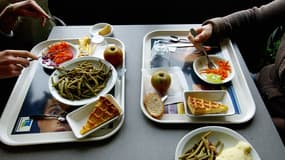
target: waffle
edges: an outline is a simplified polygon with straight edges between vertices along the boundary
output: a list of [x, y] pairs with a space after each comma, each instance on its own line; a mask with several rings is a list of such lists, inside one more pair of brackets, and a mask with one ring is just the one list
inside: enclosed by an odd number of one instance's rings
[[196, 115], [207, 114], [222, 113], [227, 111], [228, 110], [228, 106], [225, 105], [217, 102], [200, 98], [193, 97], [189, 96], [187, 101], [188, 105], [188, 108], [191, 110], [192, 114]]
[[90, 113], [86, 122], [80, 131], [80, 135], [81, 133], [82, 135], [95, 128], [106, 122], [119, 115], [121, 111], [107, 98], [109, 97], [100, 96], [99, 101], [98, 99], [94, 105], [94, 108], [92, 112]]

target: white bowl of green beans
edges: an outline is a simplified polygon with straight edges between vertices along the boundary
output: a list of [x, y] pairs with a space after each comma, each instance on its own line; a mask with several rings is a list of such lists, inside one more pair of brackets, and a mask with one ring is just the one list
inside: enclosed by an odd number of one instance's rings
[[73, 106], [79, 106], [87, 104], [95, 100], [98, 96], [106, 94], [110, 92], [114, 86], [116, 82], [117, 78], [117, 72], [113, 65], [103, 59], [95, 57], [88, 56], [86, 57], [80, 57], [64, 63], [60, 67], [56, 67], [56, 69], [51, 75], [49, 79], [49, 89], [53, 97], [59, 101], [65, 104]]

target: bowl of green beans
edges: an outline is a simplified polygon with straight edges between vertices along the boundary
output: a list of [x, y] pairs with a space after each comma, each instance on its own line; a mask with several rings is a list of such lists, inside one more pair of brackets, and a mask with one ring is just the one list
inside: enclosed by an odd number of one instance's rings
[[49, 88], [50, 92], [54, 98], [63, 103], [72, 106], [79, 106], [87, 104], [95, 100], [98, 96], [103, 95], [109, 93], [114, 86], [116, 82], [117, 78], [117, 72], [113, 65], [103, 59], [95, 57], [85, 56], [87, 57], [80, 57], [64, 63], [59, 67], [54, 68], [56, 69], [51, 75], [49, 79]]

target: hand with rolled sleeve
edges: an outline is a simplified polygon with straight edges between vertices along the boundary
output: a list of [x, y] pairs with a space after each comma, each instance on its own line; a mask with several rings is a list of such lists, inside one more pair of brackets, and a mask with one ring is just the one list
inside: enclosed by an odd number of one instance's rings
[[31, 60], [34, 60], [39, 59], [35, 55], [27, 51], [23, 50], [3, 50], [5, 51], [0, 51], [0, 79], [16, 77], [21, 74], [21, 71], [26, 67], [28, 67]]
[[17, 3], [10, 4], [5, 8], [3, 10], [0, 14], [0, 30], [5, 33], [9, 34], [13, 29], [14, 28], [18, 18], [18, 16], [23, 16], [37, 18], [41, 19], [41, 23], [43, 27], [46, 23], [47, 19], [51, 18], [50, 17], [34, 0], [24, 0], [26, 1], [15, 2]]

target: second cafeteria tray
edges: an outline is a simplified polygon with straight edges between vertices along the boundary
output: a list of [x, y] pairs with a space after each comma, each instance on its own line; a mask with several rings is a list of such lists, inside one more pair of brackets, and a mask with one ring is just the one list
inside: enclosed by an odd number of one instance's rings
[[[124, 122], [125, 115], [105, 127], [100, 129], [85, 139], [77, 139], [67, 125], [58, 122], [55, 124], [40, 122], [38, 120], [30, 119], [29, 116], [35, 114], [42, 114], [42, 108], [46, 108], [47, 104], [53, 108], [49, 113], [58, 113], [60, 109], [59, 104], [54, 101], [48, 89], [48, 78], [52, 71], [45, 68], [40, 65], [39, 61], [32, 61], [30, 67], [26, 68], [20, 76], [17, 81], [0, 120], [0, 138], [1, 142], [12, 146], [29, 145], [49, 143], [75, 142], [86, 141], [96, 141], [108, 138], [114, 134], [120, 129]], [[125, 107], [125, 76], [124, 72], [121, 72], [119, 77], [116, 81], [114, 88], [109, 92], [114, 96], [121, 107], [123, 111]], [[57, 41], [66, 41], [73, 44], [78, 48], [78, 39], [61, 39], [59, 40], [50, 40], [44, 41], [36, 45], [31, 51], [33, 53], [40, 54], [43, 48]], [[125, 46], [119, 39], [106, 37], [107, 44], [114, 44], [122, 48], [123, 54], [125, 57]], [[99, 48], [94, 52], [93, 56], [103, 58], [103, 50]], [[65, 111], [69, 112], [77, 108], [69, 105], [70, 108]], [[123, 69], [125, 66], [125, 60], [123, 63]], [[46, 120], [50, 122], [56, 120]], [[48, 126], [51, 128], [46, 128]]]
[[[235, 76], [231, 82], [225, 86], [218, 86], [222, 89], [226, 89], [229, 93], [231, 97], [233, 103], [235, 107], [235, 114], [230, 116], [218, 117], [190, 117], [186, 115], [184, 110], [182, 97], [180, 99], [180, 103], [165, 105], [165, 109], [164, 114], [161, 119], [157, 119], [150, 116], [147, 112], [144, 106], [143, 102], [143, 98], [149, 88], [149, 82], [146, 82], [147, 77], [149, 77], [149, 74], [146, 74], [145, 70], [151, 70], [151, 51], [154, 41], [159, 40], [164, 41], [168, 39], [170, 35], [175, 35], [184, 38], [188, 35], [188, 31], [155, 30], [145, 35], [143, 42], [142, 72], [141, 87], [141, 109], [145, 116], [155, 122], [160, 123], [215, 123], [226, 124], [243, 123], [249, 121], [255, 115], [256, 107], [243, 72], [232, 44], [230, 40], [222, 41], [219, 45], [220, 50], [215, 51], [215, 54], [219, 55], [231, 61], [233, 66], [235, 70]], [[178, 66], [184, 74], [188, 87], [181, 89], [180, 92], [183, 92], [183, 90], [192, 90], [198, 87], [202, 88], [204, 87], [207, 89], [216, 89], [215, 86], [209, 86], [193, 77], [193, 69], [192, 65], [193, 61], [193, 50], [196, 50], [192, 47], [184, 47], [186, 48], [179, 47], [175, 48], [171, 46], [170, 53], [170, 59], [171, 67], [175, 66], [176, 67]]]

